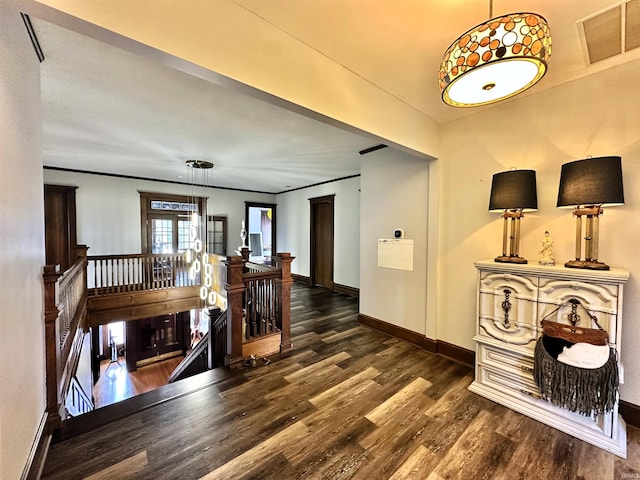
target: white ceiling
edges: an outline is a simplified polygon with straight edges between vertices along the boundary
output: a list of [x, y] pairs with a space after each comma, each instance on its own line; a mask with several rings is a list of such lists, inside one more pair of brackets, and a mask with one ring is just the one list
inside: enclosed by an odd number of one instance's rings
[[[385, 140], [332, 126], [282, 108], [232, 88], [210, 83], [132, 53], [31, 17], [46, 58], [42, 66], [43, 130], [43, 153], [45, 166], [173, 181], [188, 181], [186, 159], [205, 159], [215, 164], [209, 185], [277, 193], [359, 173], [361, 157], [358, 152]], [[473, 0], [366, 0], [328, 0], [316, 1], [282, 0], [235, 0], [234, 3], [325, 55], [388, 94], [443, 124], [479, 110], [454, 108], [442, 104], [435, 79], [442, 53], [459, 34], [488, 18], [489, 2]], [[524, 95], [529, 95], [639, 57], [640, 53], [635, 51], [587, 67], [576, 22], [615, 4], [609, 0], [498, 0], [493, 3], [493, 16], [531, 10], [548, 18], [554, 43], [548, 75]]]

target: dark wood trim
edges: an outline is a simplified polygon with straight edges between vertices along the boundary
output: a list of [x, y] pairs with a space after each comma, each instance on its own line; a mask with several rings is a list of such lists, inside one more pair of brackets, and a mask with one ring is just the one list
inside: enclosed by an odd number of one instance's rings
[[321, 182], [301, 187], [291, 189], [282, 191], [276, 194], [290, 193], [289, 192], [297, 191], [317, 186], [332, 183], [349, 179], [358, 177], [362, 176], [359, 174], [351, 175], [334, 179]]
[[466, 349], [465, 348], [448, 343], [441, 340], [436, 340], [436, 352], [437, 354], [471, 367], [474, 367], [475, 363], [475, 351]]
[[360, 151], [359, 152], [360, 155], [364, 155], [381, 149], [389, 147], [387, 145], [383, 144], [379, 144], [362, 150]]
[[[44, 166], [43, 169], [49, 170], [83, 174], [91, 175], [104, 176], [118, 178], [147, 181], [163, 183], [192, 186], [193, 184], [185, 182], [174, 181], [144, 177], [116, 174], [100, 172], [96, 172], [74, 169], [60, 167]], [[276, 195], [278, 192], [270, 192], [244, 189], [209, 185], [202, 185], [198, 184], [197, 186], [222, 190], [236, 191], [252, 193], [259, 193], [263, 194]]]
[[344, 285], [335, 283], [333, 283], [333, 291], [337, 293], [343, 294], [351, 297], [358, 298], [359, 298], [359, 288]]
[[[59, 167], [49, 166], [44, 166], [43, 169], [55, 171], [59, 171], [73, 173], [111, 177], [154, 182], [191, 186], [192, 183], [176, 181], [136, 176], [89, 171]], [[197, 186], [223, 190], [272, 195], [277, 195], [305, 189], [358, 177], [362, 174], [355, 174], [304, 186], [276, 192], [271, 192], [255, 190], [209, 185], [197, 185]]]
[[331, 240], [330, 250], [331, 264], [331, 284], [330, 288], [333, 292], [334, 267], [335, 243], [335, 232], [334, 228], [335, 216], [335, 194], [319, 197], [309, 198], [310, 206], [310, 286], [315, 286], [317, 282], [316, 283], [315, 260], [316, 244], [315, 240], [316, 236], [316, 220], [315, 205], [326, 203], [331, 205], [331, 230], [330, 234]]
[[425, 337], [424, 340], [424, 349], [431, 353], [436, 354], [437, 354], [438, 350], [437, 351], [438, 343], [436, 340]]
[[416, 332], [374, 318], [361, 313], [358, 313], [358, 321], [363, 324], [381, 331], [397, 338], [399, 338], [415, 345], [421, 348], [424, 348], [424, 340], [426, 337]]
[[52, 436], [47, 427], [49, 422], [48, 417], [48, 412], [45, 411], [42, 417], [32, 445], [30, 453], [21, 476], [21, 480], [36, 480], [40, 478], [44, 466]]
[[[150, 204], [151, 200], [156, 200], [185, 203], [197, 203], [201, 220], [206, 221], [208, 197], [193, 197], [186, 195], [182, 195], [154, 192], [138, 191], [140, 200], [141, 244], [141, 249], [142, 253], [152, 253], [150, 244], [151, 232], [148, 223], [150, 216], [158, 216], [165, 215], [169, 218], [176, 218], [179, 214], [175, 211], [152, 210]], [[207, 232], [205, 232], [205, 236], [202, 240], [205, 245], [207, 241], [206, 236]], [[174, 241], [177, 241], [177, 231], [176, 229]]]
[[[217, 221], [222, 222], [223, 226], [222, 231], [223, 229], [223, 253], [220, 255], [226, 256], [228, 255], [227, 244], [228, 231], [227, 220], [227, 215], [207, 215], [207, 227], [208, 229], [210, 224]], [[208, 231], [207, 233], [207, 248], [211, 242], [211, 240], [208, 236]], [[208, 253], [214, 253], [211, 249]]]
[[76, 261], [77, 255], [76, 198], [77, 186], [44, 184], [45, 230], [46, 264], [51, 265], [60, 264], [63, 272], [70, 268]]
[[427, 351], [447, 358], [470, 367], [474, 367], [475, 363], [475, 352], [440, 340], [431, 339], [416, 332], [374, 318], [360, 313], [359, 312], [358, 317], [359, 322], [395, 337], [409, 342]]
[[619, 412], [627, 424], [635, 427], [640, 429], [640, 406], [631, 403], [620, 399], [619, 406]]
[[301, 283], [307, 286], [311, 285], [310, 281], [310, 277], [302, 275], [292, 273], [291, 276], [292, 277], [294, 281]]

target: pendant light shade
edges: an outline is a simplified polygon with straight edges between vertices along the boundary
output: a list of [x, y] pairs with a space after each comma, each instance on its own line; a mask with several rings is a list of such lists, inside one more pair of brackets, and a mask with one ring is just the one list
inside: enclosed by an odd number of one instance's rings
[[545, 75], [551, 52], [551, 36], [549, 27], [544, 17], [533, 13], [515, 13], [509, 15], [493, 18], [473, 28], [462, 35], [452, 43], [444, 54], [438, 76], [439, 86], [443, 101], [451, 106], [466, 107], [490, 104], [513, 96], [529, 88], [539, 81]]

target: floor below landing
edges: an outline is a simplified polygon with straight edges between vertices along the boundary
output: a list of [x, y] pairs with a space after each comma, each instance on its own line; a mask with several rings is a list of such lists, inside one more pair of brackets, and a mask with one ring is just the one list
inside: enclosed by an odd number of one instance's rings
[[95, 408], [100, 408], [155, 389], [166, 384], [171, 373], [185, 356], [181, 355], [140, 367], [135, 371], [128, 373], [124, 356], [119, 357], [117, 362], [112, 362], [108, 360], [102, 361], [100, 367], [101, 374], [93, 389]]

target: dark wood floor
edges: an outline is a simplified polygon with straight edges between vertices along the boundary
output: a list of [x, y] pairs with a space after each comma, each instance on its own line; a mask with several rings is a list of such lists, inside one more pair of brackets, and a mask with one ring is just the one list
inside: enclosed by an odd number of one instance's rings
[[51, 447], [42, 478], [49, 479], [261, 479], [395, 479], [574, 479], [597, 480], [640, 478], [640, 431], [629, 427], [629, 456], [626, 461], [467, 391], [473, 370], [358, 324], [356, 300], [321, 290], [294, 286], [292, 298], [294, 352], [260, 363], [256, 369], [245, 367], [189, 394], [177, 397]]

